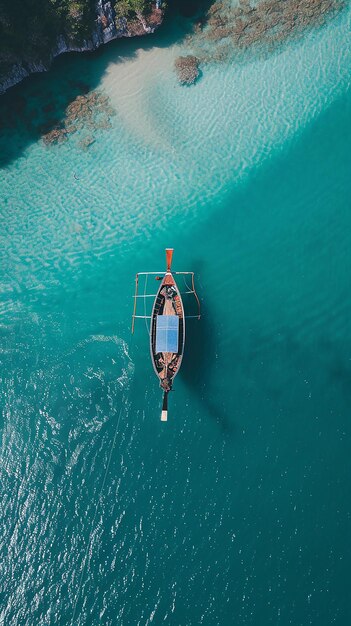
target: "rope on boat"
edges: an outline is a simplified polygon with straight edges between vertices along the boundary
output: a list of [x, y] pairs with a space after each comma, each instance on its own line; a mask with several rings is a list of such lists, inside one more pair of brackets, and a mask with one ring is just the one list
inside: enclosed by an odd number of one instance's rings
[[183, 277], [184, 283], [187, 289], [189, 294], [193, 294], [196, 300], [198, 307], [198, 315], [190, 316], [185, 316], [188, 318], [195, 318], [200, 319], [201, 315], [201, 308], [200, 301], [195, 288], [194, 279], [194, 273], [191, 273], [192, 277], [192, 283], [191, 287], [189, 286], [185, 277], [186, 276]]
[[144, 299], [143, 297], [144, 304], [144, 308], [145, 324], [149, 337], [150, 335], [150, 329], [148, 325], [146, 314], [146, 291], [148, 279], [148, 275], [146, 274], [144, 289]]
[[73, 612], [72, 617], [71, 626], [74, 626], [74, 621], [76, 616], [77, 606], [81, 591], [83, 579], [85, 573], [86, 563], [88, 555], [91, 545], [94, 526], [103, 490], [106, 482], [107, 476], [109, 469], [116, 440], [119, 425], [123, 408], [123, 401], [122, 403], [114, 434], [106, 468], [99, 495], [97, 500], [94, 514], [91, 525], [88, 542], [86, 548], [83, 560], [82, 568], [78, 588], [73, 606]]
[[193, 291], [190, 286], [189, 286], [185, 277], [183, 277], [184, 283], [186, 287], [190, 293], [193, 293]]

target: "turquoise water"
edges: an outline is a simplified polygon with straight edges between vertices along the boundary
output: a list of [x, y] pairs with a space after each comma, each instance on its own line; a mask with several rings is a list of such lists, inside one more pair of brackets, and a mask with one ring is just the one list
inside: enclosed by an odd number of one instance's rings
[[[209, 64], [195, 88], [179, 88], [173, 73], [173, 59], [182, 49], [182, 25], [167, 27], [150, 40], [117, 42], [93, 55], [60, 59], [49, 74], [29, 80], [8, 98], [22, 109], [1, 140], [1, 411], [1, 585], [0, 624], [47, 626], [53, 624], [125, 625], [167, 624], [178, 625], [345, 625], [349, 624], [348, 577], [350, 562], [350, 385], [351, 371], [350, 218], [351, 60], [349, 41], [350, 12], [346, 10], [323, 29], [315, 30], [264, 59], [243, 63]], [[142, 321], [131, 337], [130, 322], [135, 271], [164, 269], [164, 247], [175, 247], [174, 268], [195, 271], [203, 309], [202, 322], [188, 322], [185, 359], [170, 401], [168, 424], [160, 424], [161, 394], [148, 355], [148, 335]], [[79, 91], [78, 80], [108, 96], [115, 113], [108, 129], [89, 129], [95, 141], [85, 151], [80, 144], [88, 132], [85, 127], [59, 145], [44, 146], [36, 127], [48, 117], [41, 107], [54, 101], [57, 116]]]

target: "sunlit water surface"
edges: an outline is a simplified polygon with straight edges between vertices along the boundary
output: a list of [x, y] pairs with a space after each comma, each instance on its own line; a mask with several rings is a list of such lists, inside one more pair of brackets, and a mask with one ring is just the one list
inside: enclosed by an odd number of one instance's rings
[[[94, 55], [60, 59], [49, 74], [26, 82], [12, 97], [25, 99], [33, 120], [46, 116], [43, 103], [66, 101], [78, 80], [107, 95], [115, 113], [109, 129], [92, 129], [94, 142], [85, 150], [81, 144], [90, 132], [81, 128], [62, 144], [46, 146], [29, 123], [4, 128], [1, 144], [3, 167], [0, 174], [1, 264], [1, 445], [0, 624], [15, 626], [81, 625], [128, 626], [155, 624], [222, 626], [239, 625], [347, 626], [351, 615], [347, 597], [350, 561], [351, 229], [351, 80], [350, 14], [347, 8], [334, 21], [264, 58], [238, 63], [208, 64], [197, 86], [180, 88], [173, 72], [174, 57], [186, 50], [180, 38], [181, 27], [168, 27], [148, 39], [115, 43]], [[175, 247], [174, 269], [195, 271], [203, 309], [202, 322], [188, 321], [186, 355], [170, 401], [168, 424], [159, 423], [161, 394], [149, 360], [147, 330], [142, 320], [132, 338], [130, 328], [134, 274], [139, 270], [164, 270], [164, 247]]]

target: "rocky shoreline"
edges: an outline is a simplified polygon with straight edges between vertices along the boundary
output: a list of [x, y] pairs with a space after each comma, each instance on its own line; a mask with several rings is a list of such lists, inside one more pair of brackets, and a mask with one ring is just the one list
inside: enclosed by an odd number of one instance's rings
[[[186, 39], [188, 54], [180, 56], [176, 61], [174, 67], [179, 82], [184, 85], [193, 85], [202, 74], [202, 67], [209, 61], [226, 61], [238, 52], [246, 52], [250, 49], [254, 52], [260, 49], [271, 50], [288, 40], [299, 35], [310, 26], [322, 26], [328, 18], [336, 14], [344, 8], [346, 0], [238, 0], [234, 3], [230, 0], [194, 0], [188, 4], [185, 0], [180, 14], [195, 18], [192, 32]], [[32, 74], [48, 70], [54, 58], [66, 52], [81, 52], [92, 51], [113, 40], [124, 37], [141, 36], [152, 33], [162, 24], [166, 4], [165, 0], [148, 0], [148, 10], [143, 13], [133, 11], [125, 17], [116, 14], [114, 0], [91, 0], [96, 16], [89, 36], [79, 44], [65, 33], [58, 35], [46, 58], [33, 61], [19, 59], [0, 79], [0, 94], [4, 93], [10, 88]]]
[[4, 93], [10, 88], [17, 84], [33, 73], [44, 72], [48, 70], [54, 58], [66, 52], [81, 52], [92, 51], [109, 42], [115, 39], [126, 37], [140, 36], [152, 33], [161, 25], [164, 13], [161, 0], [156, 0], [151, 11], [147, 16], [138, 14], [132, 19], [123, 18], [118, 20], [119, 24], [119, 29], [116, 25], [115, 14], [111, 1], [97, 0], [96, 7], [96, 17], [95, 26], [89, 39], [83, 41], [81, 45], [78, 45], [62, 34], [58, 37], [47, 59], [35, 61], [26, 61], [22, 60], [14, 64], [9, 72], [4, 76], [0, 76], [0, 94]]

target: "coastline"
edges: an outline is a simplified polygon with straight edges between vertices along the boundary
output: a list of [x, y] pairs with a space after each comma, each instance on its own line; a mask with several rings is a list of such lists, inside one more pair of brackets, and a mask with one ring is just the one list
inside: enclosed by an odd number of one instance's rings
[[93, 31], [90, 38], [83, 41], [81, 45], [68, 40], [63, 34], [59, 36], [50, 52], [48, 59], [44, 60], [30, 61], [20, 61], [14, 64], [9, 72], [4, 76], [0, 78], [0, 96], [13, 87], [32, 74], [48, 71], [54, 59], [62, 54], [72, 52], [89, 52], [93, 51], [115, 39], [142, 36], [154, 33], [157, 28], [163, 23], [164, 10], [161, 6], [163, 2], [156, 0], [155, 4], [150, 15], [146, 18], [141, 15], [137, 15], [134, 19], [128, 20], [126, 17], [120, 20], [122, 28], [117, 29], [114, 17], [114, 11], [110, 1], [106, 2], [102, 0], [98, 0], [96, 7], [97, 17]]
[[[310, 27], [318, 28], [345, 8], [345, 0], [303, 0], [299, 3], [294, 0], [289, 0], [282, 4], [277, 0], [263, 0], [255, 4], [247, 0], [238, 0], [232, 5], [230, 0], [210, 3], [209, 9], [201, 8], [204, 13], [200, 15], [201, 0], [195, 0], [193, 5], [187, 6], [184, 0], [184, 6], [179, 2], [180, 15], [195, 18], [193, 31], [186, 40], [188, 55], [179, 57], [176, 69], [180, 83], [193, 84], [201, 74], [201, 67], [212, 61], [223, 63], [231, 59], [239, 59], [251, 50], [253, 56], [279, 49], [281, 45], [300, 36]], [[127, 17], [117, 17], [112, 0], [96, 0], [95, 7], [96, 20], [89, 36], [80, 43], [61, 31], [56, 37], [50, 50], [31, 60], [27, 59], [13, 60], [11, 69], [0, 78], [0, 96], [30, 75], [47, 71], [55, 58], [65, 53], [74, 52], [91, 52], [116, 39], [138, 37], [154, 33], [163, 22], [167, 4], [161, 0], [152, 0], [150, 11], [146, 14], [134, 13]], [[296, 14], [296, 19], [291, 18]]]

